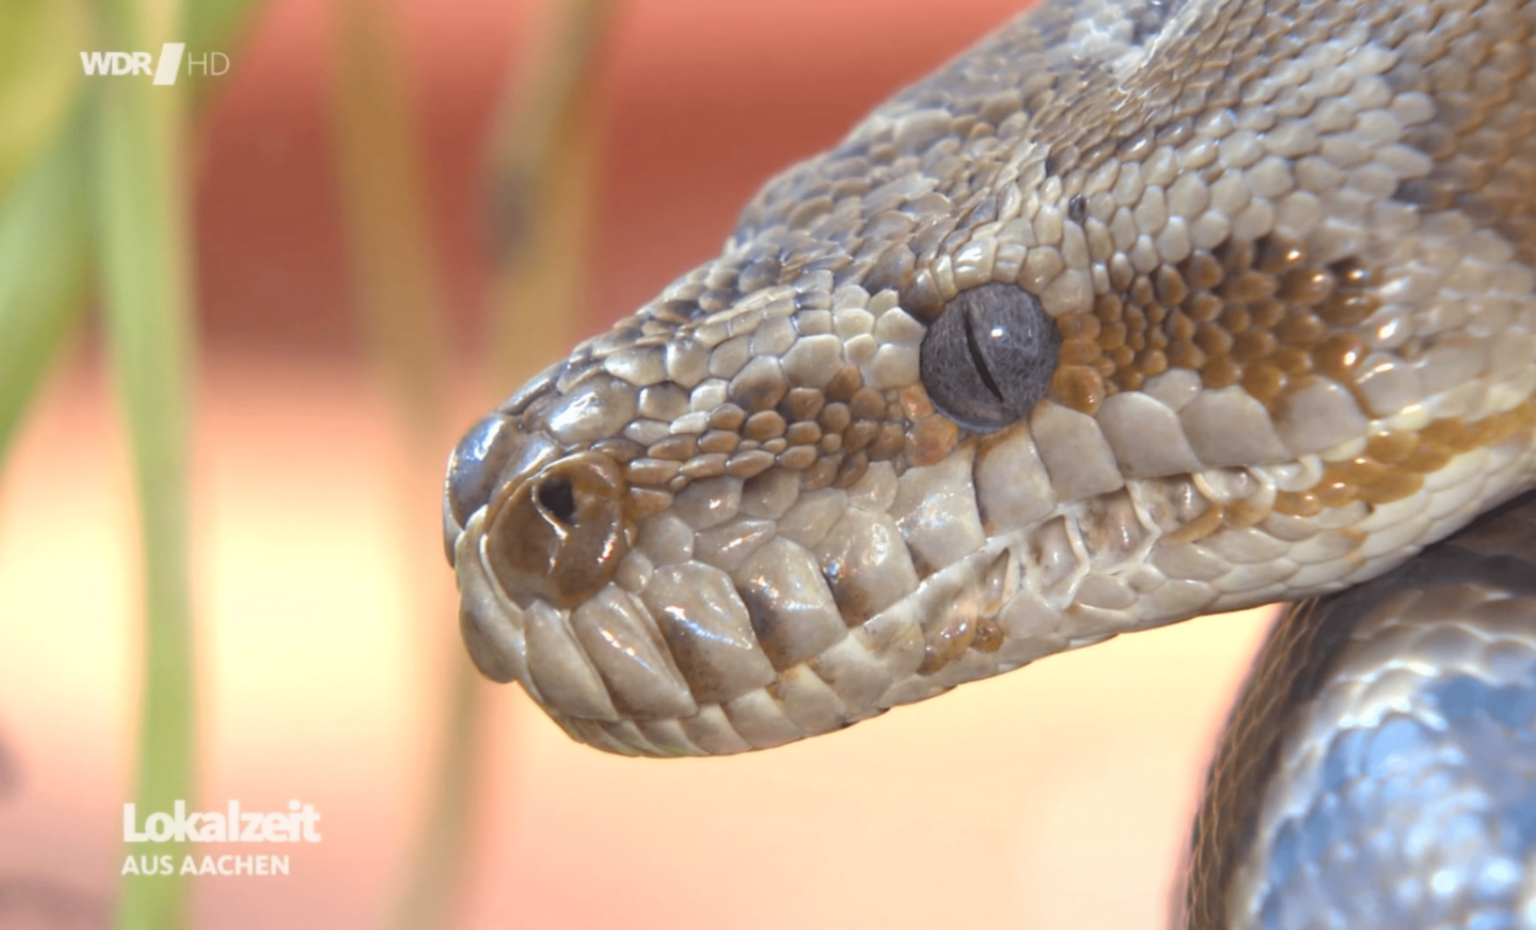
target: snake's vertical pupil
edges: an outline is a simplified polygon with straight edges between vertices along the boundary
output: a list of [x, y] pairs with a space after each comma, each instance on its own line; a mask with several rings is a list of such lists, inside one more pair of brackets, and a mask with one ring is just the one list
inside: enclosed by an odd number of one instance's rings
[[1001, 403], [1006, 404], [1006, 399], [989, 370], [986, 355], [982, 348], [981, 339], [997, 338], [1003, 332], [995, 328], [978, 336], [977, 329], [985, 326], [985, 322], [977, 319], [975, 314], [967, 313], [962, 316], [966, 336], [967, 346], [970, 352], [972, 362], [985, 388]]
[[930, 326], [921, 345], [919, 363], [921, 380], [936, 407], [961, 426], [980, 432], [996, 431], [1027, 415], [1048, 390], [1059, 359], [1061, 340], [1055, 321], [1045, 312], [1036, 298], [1018, 286], [991, 283], [958, 294]]

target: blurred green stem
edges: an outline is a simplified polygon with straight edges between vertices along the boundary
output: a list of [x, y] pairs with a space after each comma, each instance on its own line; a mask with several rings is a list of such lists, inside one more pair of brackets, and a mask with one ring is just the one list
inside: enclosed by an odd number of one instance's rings
[[[193, 801], [194, 764], [193, 655], [188, 567], [187, 455], [192, 329], [186, 190], [183, 185], [183, 100], [179, 88], [154, 86], [146, 81], [103, 81], [96, 109], [95, 217], [103, 302], [115, 378], [130, 437], [140, 510], [144, 595], [143, 685], [135, 798], [140, 816], [172, 809], [175, 800]], [[186, 879], [176, 874], [124, 881], [116, 925], [123, 930], [172, 930], [184, 926], [188, 915]], [[168, 35], [176, 19], [171, 4], [144, 5], [106, 0], [99, 4], [102, 46], [113, 49], [141, 49]], [[178, 857], [182, 848], [166, 846], [155, 850]]]
[[[407, 417], [408, 460], [440, 477], [441, 455], [453, 438], [441, 435], [448, 418], [449, 351], [444, 316], [446, 311], [406, 89], [390, 0], [343, 0], [336, 9], [333, 31], [338, 166], [352, 258], [368, 340], [382, 378]], [[495, 286], [492, 359], [498, 382], [533, 373], [533, 365], [561, 355], [581, 327], [577, 313], [593, 177], [599, 148], [592, 79], [614, 0], [577, 0], [559, 5], [548, 58], [518, 86], [525, 92], [508, 105], [492, 150], [493, 215], [506, 220], [498, 250], [502, 265]], [[469, 842], [482, 762], [477, 747], [485, 685], [456, 648], [441, 747], [434, 760], [422, 827], [414, 842], [410, 871], [390, 923], [401, 930], [430, 930], [450, 925], [467, 873]]]
[[[386, 0], [342, 0], [334, 14], [332, 46], [337, 64], [334, 105], [339, 176], [364, 333], [378, 372], [405, 420], [402, 436], [409, 488], [433, 487], [439, 483], [443, 451], [452, 441], [445, 433], [448, 414], [448, 344], [443, 293], [420, 162], [392, 14], [395, 8]], [[402, 930], [429, 930], [450, 925], [467, 869], [471, 814], [477, 781], [476, 750], [481, 688], [470, 664], [456, 649], [452, 654], [452, 685], [440, 732], [441, 744], [428, 771], [428, 795], [410, 853], [409, 870], [389, 921]], [[424, 617], [442, 614], [441, 570], [434, 558], [431, 575], [415, 574], [416, 606]], [[411, 509], [402, 522], [414, 532], [436, 523], [414, 519], [422, 500], [407, 496]], [[437, 547], [409, 545], [406, 551], [410, 565]]]
[[401, 930], [430, 930], [453, 925], [456, 908], [461, 904], [468, 867], [472, 817], [477, 796], [479, 767], [477, 745], [482, 716], [484, 683], [468, 660], [455, 654], [451, 677], [451, 700], [446, 712], [447, 730], [434, 769], [433, 789], [422, 830], [415, 841], [407, 887], [397, 900], [390, 925]]
[[602, 51], [614, 17], [617, 0], [568, 0], [553, 5], [546, 37], [525, 44], [545, 51], [528, 56], [534, 63], [508, 93], [491, 146], [488, 179], [498, 271], [491, 296], [491, 366], [495, 379], [525, 379], [565, 352], [584, 330], [581, 313], [595, 184], [602, 145], [600, 100], [595, 92]]
[[355, 282], [359, 288], [363, 324], [369, 347], [400, 407], [408, 412], [410, 431], [429, 435], [439, 431], [446, 402], [447, 339], [442, 319], [445, 310], [418, 155], [400, 69], [400, 59], [385, 0], [341, 0], [335, 14], [336, 83], [334, 100], [340, 180]]

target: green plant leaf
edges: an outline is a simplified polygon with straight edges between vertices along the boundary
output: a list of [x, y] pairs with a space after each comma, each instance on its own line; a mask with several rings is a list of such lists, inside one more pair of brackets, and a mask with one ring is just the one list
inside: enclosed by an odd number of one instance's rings
[[[194, 801], [194, 743], [192, 630], [188, 572], [187, 439], [192, 342], [183, 88], [132, 80], [103, 81], [94, 122], [94, 214], [103, 308], [116, 387], [131, 442], [142, 539], [144, 610], [143, 679], [135, 798], [141, 814], [171, 810], [176, 800]], [[122, 886], [116, 925], [123, 930], [175, 930], [186, 925], [186, 878], [174, 875], [128, 877]], [[173, 36], [176, 16], [162, 7], [152, 30], [147, 6], [124, 1], [99, 5], [107, 47], [143, 48], [154, 38]], [[184, 847], [165, 843], [155, 853], [177, 856]]]
[[73, 121], [26, 167], [0, 207], [0, 465], [18, 425], [38, 385], [59, 352], [82, 307], [89, 242], [88, 204], [81, 178], [87, 167], [82, 106]]
[[[178, 35], [186, 45], [186, 55], [202, 58], [218, 53], [228, 56], [230, 71], [237, 71], [242, 65], [242, 48], [262, 4], [259, 0], [199, 0], [186, 5], [184, 24]], [[229, 79], [229, 75], [217, 76], [192, 72], [190, 60], [182, 65], [188, 71], [181, 77], [188, 82], [194, 113], [202, 113]]]
[[90, 49], [89, 17], [79, 0], [9, 0], [0, 7], [0, 196], [4, 196], [22, 171], [60, 130], [66, 120], [83, 75], [80, 53]]
[[214, 50], [232, 54], [234, 47], [240, 43], [257, 7], [261, 6], [260, 0], [200, 0], [186, 5], [184, 39], [191, 50]]

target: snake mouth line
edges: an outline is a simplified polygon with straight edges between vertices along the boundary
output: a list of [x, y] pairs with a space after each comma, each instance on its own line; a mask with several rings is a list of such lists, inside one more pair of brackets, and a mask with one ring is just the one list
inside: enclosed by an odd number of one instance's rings
[[[656, 514], [626, 530], [617, 564], [605, 577], [577, 576], [594, 592], [561, 591], [559, 559], [590, 511], [604, 529], [616, 484], [583, 491], [605, 472], [581, 454], [561, 458], [502, 488], [470, 521], [457, 545], [465, 639], [481, 671], [498, 680], [517, 680], [574, 735], [613, 750], [657, 754], [741, 751], [814, 735], [1048, 655], [1149, 625], [1143, 609], [1163, 619], [1192, 615], [1220, 594], [1204, 582], [1170, 582], [1146, 564], [1158, 539], [1193, 522], [1213, 501], [1264, 496], [1266, 485], [1227, 474], [1139, 484], [1071, 506], [1013, 530], [994, 531], [941, 564], [908, 560], [909, 545], [937, 560], [932, 544], [902, 536], [902, 523], [880, 509], [896, 507], [901, 487], [889, 465], [852, 491], [810, 492], [807, 506], [827, 515], [821, 529], [808, 529], [809, 512], [741, 522], [742, 482], [708, 506], [733, 538], [710, 536], [712, 526], [690, 527], [670, 513]], [[967, 458], [950, 479], [928, 475], [919, 497], [953, 503], [955, 492], [933, 494], [952, 479], [976, 508]]]
[[[464, 637], [478, 666], [496, 681], [518, 680], [573, 735], [614, 751], [656, 754], [739, 752], [813, 735], [1053, 653], [1201, 613], [1336, 588], [1391, 565], [1367, 541], [1424, 536], [1422, 504], [1370, 508], [1358, 500], [1338, 510], [1322, 530], [1273, 509], [1285, 489], [1314, 484], [1326, 467], [1319, 461], [1127, 481], [1123, 489], [1063, 504], [1010, 530], [988, 524], [979, 540], [939, 563], [945, 524], [931, 512], [901, 512], [902, 483], [952, 517], [958, 500], [979, 515], [971, 448], [969, 454], [898, 480], [888, 464], [848, 491], [829, 489], [795, 495], [810, 511], [762, 511], [778, 493], [757, 483], [724, 478], [700, 482], [680, 510], [626, 520], [621, 472], [589, 451], [562, 456], [500, 487], [456, 538]], [[1517, 472], [1530, 450], [1517, 441], [1462, 456], [1446, 476]], [[1447, 531], [1460, 522], [1453, 512], [1432, 518]]]

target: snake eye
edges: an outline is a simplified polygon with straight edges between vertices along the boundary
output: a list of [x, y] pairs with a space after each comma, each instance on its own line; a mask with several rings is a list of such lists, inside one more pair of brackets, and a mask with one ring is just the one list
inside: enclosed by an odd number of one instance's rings
[[994, 283], [964, 291], [951, 300], [926, 333], [920, 348], [920, 377], [934, 405], [958, 424], [978, 432], [993, 432], [1021, 418], [1047, 393], [1059, 356], [1061, 341], [1057, 326], [1035, 297], [1016, 286]]
[[506, 591], [517, 599], [536, 595], [558, 607], [572, 608], [601, 589], [611, 579], [629, 544], [624, 517], [625, 482], [618, 467], [607, 457], [589, 451], [552, 462], [528, 479], [509, 487], [507, 496], [493, 504], [486, 531], [486, 564]]

